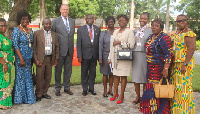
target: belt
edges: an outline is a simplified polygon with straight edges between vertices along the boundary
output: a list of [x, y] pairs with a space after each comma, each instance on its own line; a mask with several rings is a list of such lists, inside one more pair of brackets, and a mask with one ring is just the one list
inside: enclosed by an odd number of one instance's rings
[[45, 57], [52, 57], [52, 55], [45, 55]]

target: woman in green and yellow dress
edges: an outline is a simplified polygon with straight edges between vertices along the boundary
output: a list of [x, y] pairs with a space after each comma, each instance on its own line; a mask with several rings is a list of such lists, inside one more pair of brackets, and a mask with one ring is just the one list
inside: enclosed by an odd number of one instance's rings
[[195, 49], [196, 38], [196, 34], [189, 28], [187, 26], [187, 17], [184, 15], [182, 14], [178, 16], [176, 20], [178, 29], [176, 32], [176, 33], [171, 35], [171, 38], [173, 41], [174, 58], [172, 67], [172, 71], [171, 82], [176, 86], [175, 90], [175, 94], [174, 98], [171, 103], [171, 113], [174, 114], [195, 114], [195, 106], [193, 97], [192, 80], [195, 64], [194, 58], [193, 56]]
[[12, 42], [7, 38], [3, 35], [5, 33], [6, 29], [6, 23], [5, 19], [1, 18], [0, 19], [0, 108], [3, 109], [10, 109], [12, 106], [12, 98], [11, 93], [12, 89], [10, 84], [11, 82], [11, 67], [12, 63], [14, 60], [14, 54], [12, 48]]

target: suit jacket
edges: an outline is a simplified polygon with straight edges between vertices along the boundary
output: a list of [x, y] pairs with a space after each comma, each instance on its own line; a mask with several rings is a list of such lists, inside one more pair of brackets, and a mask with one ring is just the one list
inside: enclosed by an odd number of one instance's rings
[[71, 55], [73, 58], [74, 46], [74, 39], [75, 25], [75, 21], [73, 19], [69, 18], [68, 18], [70, 30], [70, 32], [68, 35], [66, 27], [63, 20], [62, 21], [62, 17], [61, 16], [57, 18], [52, 21], [52, 31], [55, 31], [57, 33], [59, 40], [59, 46], [60, 52], [60, 56], [66, 56], [69, 50], [70, 57]]
[[101, 32], [99, 27], [98, 27], [95, 25], [93, 25], [94, 29], [94, 40], [92, 45], [91, 43], [91, 39], [90, 39], [88, 30], [87, 25], [85, 25], [83, 26], [79, 28], [78, 27], [77, 34], [77, 57], [82, 57], [82, 59], [98, 59], [99, 57], [99, 40], [100, 32]]
[[[35, 32], [34, 33], [34, 39], [33, 48], [33, 52], [34, 58], [37, 58], [40, 63], [43, 63], [44, 58], [45, 54], [45, 41], [44, 30], [39, 30]], [[57, 34], [55, 32], [51, 31], [52, 41], [52, 65], [56, 59], [59, 59], [59, 46]]]
[[111, 36], [111, 32], [107, 30], [104, 31], [102, 31], [100, 35], [99, 42], [99, 60], [101, 60], [105, 57], [107, 57], [107, 59], [110, 51], [110, 44]]

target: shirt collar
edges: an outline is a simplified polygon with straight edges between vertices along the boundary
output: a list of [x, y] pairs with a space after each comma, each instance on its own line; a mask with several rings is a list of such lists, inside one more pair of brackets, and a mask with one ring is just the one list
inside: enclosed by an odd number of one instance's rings
[[45, 34], [47, 34], [51, 33], [51, 30], [47, 31], [43, 29]]
[[[91, 27], [87, 24], [86, 24], [88, 29]], [[93, 26], [92, 24], [92, 28], [93, 30]]]
[[65, 18], [61, 15], [62, 19], [69, 19], [68, 18], [68, 16]]

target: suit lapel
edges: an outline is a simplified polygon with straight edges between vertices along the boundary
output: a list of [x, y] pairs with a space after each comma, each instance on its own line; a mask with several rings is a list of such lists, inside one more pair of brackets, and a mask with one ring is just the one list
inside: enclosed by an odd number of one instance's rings
[[73, 28], [72, 25], [73, 27], [72, 23], [72, 19], [70, 18], [68, 18], [70, 30], [70, 33], [68, 34], [71, 34], [73, 30], [71, 29]]
[[40, 33], [41, 36], [41, 40], [44, 46], [45, 46], [45, 41], [44, 30], [42, 29]]
[[54, 49], [54, 45], [55, 39], [53, 33], [54, 32], [51, 32], [52, 42], [52, 50], [53, 48], [52, 52]]
[[62, 30], [66, 32], [67, 35], [67, 33], [66, 27], [63, 20], [61, 16], [60, 15], [59, 20], [60, 24], [63, 29]]
[[94, 42], [92, 43], [96, 42], [96, 28], [93, 24], [94, 36]]

